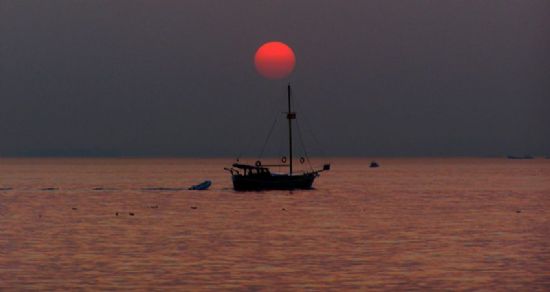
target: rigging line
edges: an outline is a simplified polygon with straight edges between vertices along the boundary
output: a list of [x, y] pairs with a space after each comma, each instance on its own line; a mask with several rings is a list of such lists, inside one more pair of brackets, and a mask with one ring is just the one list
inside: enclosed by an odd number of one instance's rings
[[[240, 149], [239, 153], [237, 157], [237, 161], [241, 159], [243, 154], [246, 150], [251, 148], [251, 146], [256, 139], [254, 139], [261, 135], [259, 135], [257, 131], [254, 135], [247, 135], [246, 143], [246, 147]], [[273, 108], [273, 103], [274, 103], [272, 99], [267, 98], [266, 105], [267, 103], [268, 108]], [[278, 118], [278, 114], [274, 117], [277, 118]], [[263, 154], [263, 150], [262, 148], [262, 152]]]
[[[319, 140], [315, 134], [307, 115], [306, 116], [305, 111], [301, 111], [300, 116], [302, 117], [305, 122], [305, 126], [306, 126], [309, 133], [313, 139], [315, 144], [317, 145], [321, 153], [321, 155], [326, 157], [326, 153], [323, 146], [319, 141]], [[296, 107], [302, 109], [303, 109], [302, 105], [301, 105], [298, 100], [296, 103]]]
[[[275, 119], [261, 149], [260, 153], [259, 158], [262, 158], [265, 152], [267, 144], [268, 143], [270, 138], [273, 134], [273, 132], [278, 121], [280, 117], [280, 112], [285, 112], [283, 111], [277, 110], [275, 115]], [[271, 109], [275, 108], [276, 110], [280, 105], [280, 103], [278, 103], [278, 99], [268, 98], [266, 98], [266, 102], [265, 104]]]
[[[315, 134], [307, 116], [307, 114], [306, 116], [302, 110], [300, 114], [305, 123], [306, 128], [307, 127], [309, 133], [313, 139], [315, 143], [318, 147], [320, 151], [322, 156], [326, 157], [326, 153], [322, 145], [317, 138], [317, 137]], [[300, 108], [302, 108], [302, 106], [298, 103], [297, 102], [297, 107]]]
[[[300, 119], [296, 119], [296, 123], [298, 131], [298, 134], [301, 146], [306, 159], [307, 164], [308, 164], [310, 169], [313, 170], [313, 167], [303, 139], [302, 135], [302, 131], [300, 127], [299, 120]], [[299, 99], [295, 98], [293, 100], [294, 107], [301, 112], [300, 115], [303, 115], [303, 111], [300, 110], [303, 109], [303, 108], [300, 103]]]
[[299, 140], [301, 144], [302, 148], [306, 158], [306, 160], [310, 168], [313, 169], [312, 165], [311, 164], [308, 153], [302, 138], [301, 130], [300, 125], [298, 119], [296, 119], [296, 123], [298, 131]]
[[238, 162], [242, 156], [242, 155], [245, 150], [246, 149], [250, 149], [251, 143], [252, 145], [253, 136], [251, 135], [247, 135], [248, 138], [246, 143], [246, 147], [240, 149], [240, 153], [239, 151], [237, 158], [236, 159]]
[[279, 115], [277, 115], [273, 123], [265, 140], [260, 153], [259, 158], [262, 158], [263, 154], [264, 154], [265, 148], [269, 140], [276, 125], [279, 119]]

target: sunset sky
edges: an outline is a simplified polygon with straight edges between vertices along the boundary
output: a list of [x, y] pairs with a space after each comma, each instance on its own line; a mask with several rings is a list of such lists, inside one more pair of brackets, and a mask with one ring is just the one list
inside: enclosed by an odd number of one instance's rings
[[[286, 84], [292, 81], [300, 118], [302, 111], [318, 140], [325, 155], [404, 156], [496, 155], [519, 154], [550, 155], [550, 1], [222, 1], [35, 1], [3, 0], [0, 4], [0, 156], [27, 155], [97, 155], [234, 156], [243, 151], [250, 156], [256, 154], [276, 115], [285, 109]], [[286, 42], [296, 53], [296, 67], [288, 79], [266, 80], [254, 69], [254, 54], [261, 44], [272, 40]]]

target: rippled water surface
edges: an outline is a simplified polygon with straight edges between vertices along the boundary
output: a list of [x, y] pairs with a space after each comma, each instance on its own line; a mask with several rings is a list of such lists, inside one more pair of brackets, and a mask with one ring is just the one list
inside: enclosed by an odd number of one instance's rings
[[[228, 159], [0, 159], [0, 290], [43, 289], [149, 289], [178, 288], [202, 290], [243, 289], [297, 290], [302, 289], [437, 289], [550, 290], [550, 160], [462, 159], [379, 159], [381, 168], [369, 168], [367, 159], [332, 159], [333, 169], [319, 178], [312, 191], [233, 192], [228, 174], [222, 170], [232, 162]], [[209, 191], [187, 191], [186, 187], [210, 178], [214, 184]]]

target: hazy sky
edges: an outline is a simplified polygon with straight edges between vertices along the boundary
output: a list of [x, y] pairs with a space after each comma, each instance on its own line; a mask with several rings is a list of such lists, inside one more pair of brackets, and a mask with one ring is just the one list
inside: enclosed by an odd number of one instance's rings
[[[122, 1], [42, 1], [0, 0], [0, 155], [136, 155], [231, 156], [239, 154], [257, 155], [275, 118], [285, 107], [286, 82], [292, 81], [296, 98], [303, 137], [312, 154], [341, 155], [478, 155], [533, 154], [550, 155], [550, 1], [350, 1], [259, 1]], [[285, 41], [296, 51], [297, 63], [295, 71], [288, 80], [270, 81], [258, 76], [253, 66], [253, 53], [264, 42], [273, 40]], [[284, 119], [276, 125], [273, 144], [284, 148]], [[311, 129], [319, 142], [313, 144]]]

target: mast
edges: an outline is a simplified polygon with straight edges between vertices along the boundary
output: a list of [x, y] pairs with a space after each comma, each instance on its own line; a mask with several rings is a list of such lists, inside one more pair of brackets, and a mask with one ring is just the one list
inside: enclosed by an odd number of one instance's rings
[[292, 137], [292, 119], [296, 119], [296, 113], [292, 112], [291, 107], [291, 87], [289, 82], [288, 87], [288, 111], [287, 115], [289, 130], [289, 174], [292, 175], [293, 169], [293, 156]]

